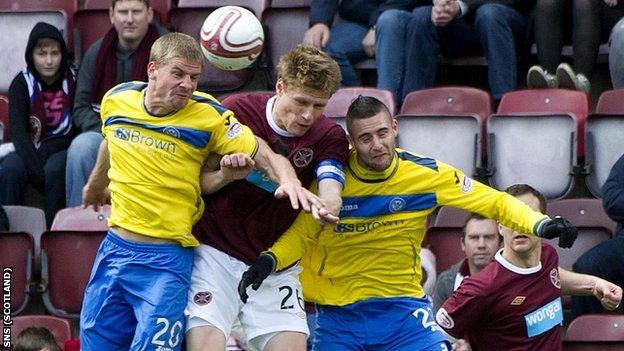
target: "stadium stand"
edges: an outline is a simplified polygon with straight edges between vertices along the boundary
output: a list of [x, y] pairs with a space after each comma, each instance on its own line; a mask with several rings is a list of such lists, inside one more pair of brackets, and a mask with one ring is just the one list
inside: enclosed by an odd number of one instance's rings
[[439, 160], [457, 167], [470, 176], [476, 176], [482, 167], [483, 137], [483, 123], [491, 112], [491, 100], [488, 93], [478, 89], [466, 87], [440, 87], [411, 92], [406, 96], [397, 119], [399, 124], [399, 139], [398, 143], [401, 147]]
[[557, 244], [557, 239], [547, 241], [556, 249], [559, 257], [559, 265], [565, 269], [571, 270], [573, 264], [582, 254], [602, 241], [610, 238], [614, 232], [616, 224], [607, 216], [604, 210], [600, 199], [588, 198], [575, 198], [552, 201], [548, 202], [547, 213], [550, 217], [561, 216], [569, 220], [578, 230], [579, 234], [572, 248], [566, 249], [560, 248]]
[[0, 122], [3, 126], [3, 133], [0, 137], [0, 144], [10, 141], [9, 127], [8, 110], [8, 97], [4, 95], [0, 95]]
[[460, 238], [460, 233], [465, 222], [469, 216], [468, 212], [454, 207], [442, 206], [439, 211], [432, 226], [427, 229], [425, 238], [423, 242], [423, 247], [426, 247], [433, 252], [436, 258], [436, 270], [438, 274], [446, 270], [466, 256], [461, 249]]
[[556, 89], [517, 90], [504, 95], [498, 109], [498, 113], [489, 117], [486, 126], [488, 138], [488, 169], [490, 176], [490, 184], [499, 189], [503, 189], [515, 183], [529, 183], [538, 190], [548, 199], [562, 198], [572, 189], [574, 173], [579, 171], [577, 153], [579, 149], [580, 137], [589, 108], [588, 98], [585, 93], [570, 90]]
[[67, 14], [63, 11], [58, 9], [54, 10], [50, 9], [38, 10], [24, 9], [21, 7], [17, 10], [7, 10], [0, 6], [0, 26], [3, 30], [0, 40], [0, 45], [3, 49], [0, 52], [0, 72], [4, 72], [0, 77], [0, 93], [5, 94], [8, 90], [11, 82], [17, 73], [21, 71], [26, 65], [24, 58], [28, 37], [32, 29], [37, 22], [46, 22], [56, 27], [63, 33], [66, 40], [69, 26]]
[[[209, 14], [221, 5], [214, 1], [212, 6], [208, 5], [209, 1], [180, 1], [177, 8], [172, 8], [169, 12], [170, 29], [187, 34], [199, 40], [201, 27], [204, 21]], [[236, 71], [224, 71], [216, 68], [209, 63], [205, 61], [203, 71], [198, 84], [198, 90], [206, 91], [212, 93], [220, 93], [237, 90], [243, 87], [252, 77], [257, 62], [249, 68]], [[247, 3], [252, 6], [259, 1], [248, 1]]]
[[594, 315], [590, 314], [580, 316], [573, 320], [570, 324], [566, 332], [563, 343], [563, 351], [619, 351], [624, 350], [624, 315], [606, 314], [602, 314]]
[[74, 25], [73, 29], [74, 43], [74, 61], [77, 66], [79, 66], [86, 51], [93, 43], [104, 36], [111, 27], [110, 17], [109, 19], [108, 9], [81, 9], [74, 14], [73, 21]]
[[591, 194], [597, 197], [601, 197], [601, 189], [608, 176], [613, 165], [624, 152], [624, 118], [624, 108], [621, 103], [624, 98], [624, 89], [607, 90], [601, 94], [597, 104], [595, 113], [588, 116], [585, 128], [585, 163], [587, 172], [586, 183]]
[[72, 338], [71, 327], [70, 322], [66, 319], [52, 316], [42, 315], [25, 315], [13, 318], [13, 324], [11, 328], [11, 336], [12, 344], [14, 344], [16, 339], [20, 332], [29, 327], [45, 327], [52, 333], [57, 343], [63, 351], [63, 345]]
[[[172, 0], [150, 0], [150, 4], [154, 11], [154, 15], [156, 20], [163, 24], [168, 24], [168, 18], [167, 18], [169, 10], [173, 7]], [[95, 10], [108, 10], [111, 4], [111, 0], [84, 0], [83, 4], [82, 9]]]
[[388, 108], [392, 116], [394, 116], [396, 112], [396, 106], [394, 98], [390, 91], [369, 87], [341, 87], [334, 93], [327, 103], [324, 113], [327, 117], [332, 118], [335, 122], [339, 124], [346, 130], [345, 118], [348, 108], [352, 101], [360, 95], [376, 97], [384, 103]]
[[107, 206], [98, 213], [92, 211], [92, 209], [71, 208], [60, 211], [54, 221], [52, 230], [44, 233], [41, 239], [41, 283], [45, 308], [53, 315], [66, 318], [78, 318], [82, 303], [83, 295], [97, 251], [106, 233], [107, 228], [104, 219], [111, 209]]
[[4, 269], [9, 268], [13, 269], [10, 273], [11, 281], [11, 315], [17, 315], [23, 312], [30, 300], [31, 285], [33, 277], [33, 261], [34, 241], [31, 234], [24, 232], [4, 232], [0, 234], [0, 266]]
[[308, 29], [310, 0], [272, 0], [270, 5], [264, 12], [262, 18], [262, 23], [266, 26], [265, 49], [268, 59], [271, 78], [270, 86], [273, 86], [277, 75], [277, 64], [281, 55], [290, 50], [303, 41], [304, 33]]
[[42, 209], [28, 206], [17, 206], [7, 205], [2, 207], [6, 210], [10, 225], [9, 231], [14, 232], [25, 232], [31, 234], [34, 240], [34, 273], [38, 275], [40, 268], [40, 261], [39, 259], [41, 234], [45, 231], [47, 227], [44, 213]]

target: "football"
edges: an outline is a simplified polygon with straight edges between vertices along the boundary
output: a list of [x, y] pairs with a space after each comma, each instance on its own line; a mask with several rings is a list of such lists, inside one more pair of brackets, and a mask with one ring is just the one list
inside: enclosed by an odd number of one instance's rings
[[202, 26], [199, 41], [205, 57], [211, 64], [220, 69], [230, 71], [243, 69], [249, 66], [255, 61], [262, 51], [264, 42], [264, 32], [261, 24], [254, 14], [248, 10], [237, 6], [225, 6], [217, 9], [208, 15]]

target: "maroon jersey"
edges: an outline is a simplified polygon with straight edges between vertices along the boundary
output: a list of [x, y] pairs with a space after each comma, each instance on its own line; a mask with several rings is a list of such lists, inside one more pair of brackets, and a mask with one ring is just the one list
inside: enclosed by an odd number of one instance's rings
[[464, 280], [457, 291], [445, 302], [436, 316], [436, 321], [451, 335], [458, 338], [467, 337], [474, 351], [497, 350], [517, 351], [524, 350], [544, 350], [555, 351], [562, 350], [561, 333], [563, 316], [561, 302], [561, 291], [558, 270], [558, 259], [555, 249], [542, 242], [540, 266], [531, 268], [520, 268], [513, 265], [503, 258], [500, 250], [495, 256], [495, 260], [480, 272]]
[[[198, 240], [248, 264], [252, 263], [261, 252], [269, 248], [292, 223], [299, 212], [293, 210], [289, 199], [275, 199], [273, 191], [277, 186], [256, 170], [245, 179], [232, 182], [215, 193], [203, 197], [206, 205], [203, 216], [196, 224], [193, 231]], [[334, 160], [344, 166], [349, 146], [342, 128], [324, 116], [318, 119], [303, 137], [289, 137], [278, 134], [274, 129], [271, 113], [274, 100], [268, 95], [260, 93], [246, 93], [232, 96], [223, 101], [223, 105], [233, 111], [240, 122], [250, 127], [254, 134], [266, 141], [273, 151], [286, 157], [290, 160], [303, 186], [308, 188], [316, 177], [316, 166], [323, 161]]]

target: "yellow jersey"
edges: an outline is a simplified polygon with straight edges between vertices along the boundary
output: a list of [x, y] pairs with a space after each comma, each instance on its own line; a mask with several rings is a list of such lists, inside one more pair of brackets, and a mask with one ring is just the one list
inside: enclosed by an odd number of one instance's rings
[[200, 173], [204, 160], [210, 152], [222, 154], [241, 152], [254, 156], [258, 146], [257, 141], [249, 128], [239, 123], [231, 112], [210, 95], [196, 91], [182, 109], [163, 116], [152, 115], [145, 109], [144, 100], [147, 82], [127, 82], [116, 86], [106, 93], [101, 103], [102, 132], [107, 141], [110, 155], [110, 168], [108, 172], [112, 205], [109, 226], [116, 226], [148, 236], [178, 241], [183, 246], [197, 246], [198, 242], [191, 233], [191, 228], [203, 212], [204, 206], [201, 196]]
[[536, 224], [548, 217], [533, 210], [512, 196], [489, 187], [466, 176], [459, 170], [436, 160], [402, 150], [397, 148], [391, 167], [383, 172], [373, 172], [358, 165], [354, 150], [350, 151], [339, 224], [321, 226], [308, 214], [302, 212], [293, 224], [269, 250], [277, 257], [277, 270], [285, 268], [300, 260], [303, 270], [300, 276], [306, 300], [325, 305], [341, 306], [372, 298], [407, 297], [423, 297], [424, 292], [420, 284], [422, 276], [420, 257], [421, 246], [425, 233], [425, 223], [427, 216], [439, 206], [446, 205], [457, 207], [492, 218], [499, 219], [503, 224], [521, 232], [532, 233]]

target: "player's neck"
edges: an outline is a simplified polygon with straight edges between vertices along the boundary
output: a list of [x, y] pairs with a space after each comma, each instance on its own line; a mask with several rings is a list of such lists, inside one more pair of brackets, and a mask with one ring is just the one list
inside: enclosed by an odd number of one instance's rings
[[519, 252], [515, 251], [508, 247], [503, 248], [502, 256], [509, 262], [515, 266], [522, 268], [532, 268], [538, 266], [540, 262], [541, 251], [541, 247], [539, 245], [533, 249], [529, 251], [523, 252]]
[[168, 114], [174, 110], [165, 103], [165, 99], [161, 98], [154, 93], [148, 85], [148, 87], [145, 92], [144, 101], [144, 106], [148, 113], [152, 115], [159, 116], [163, 116]]

